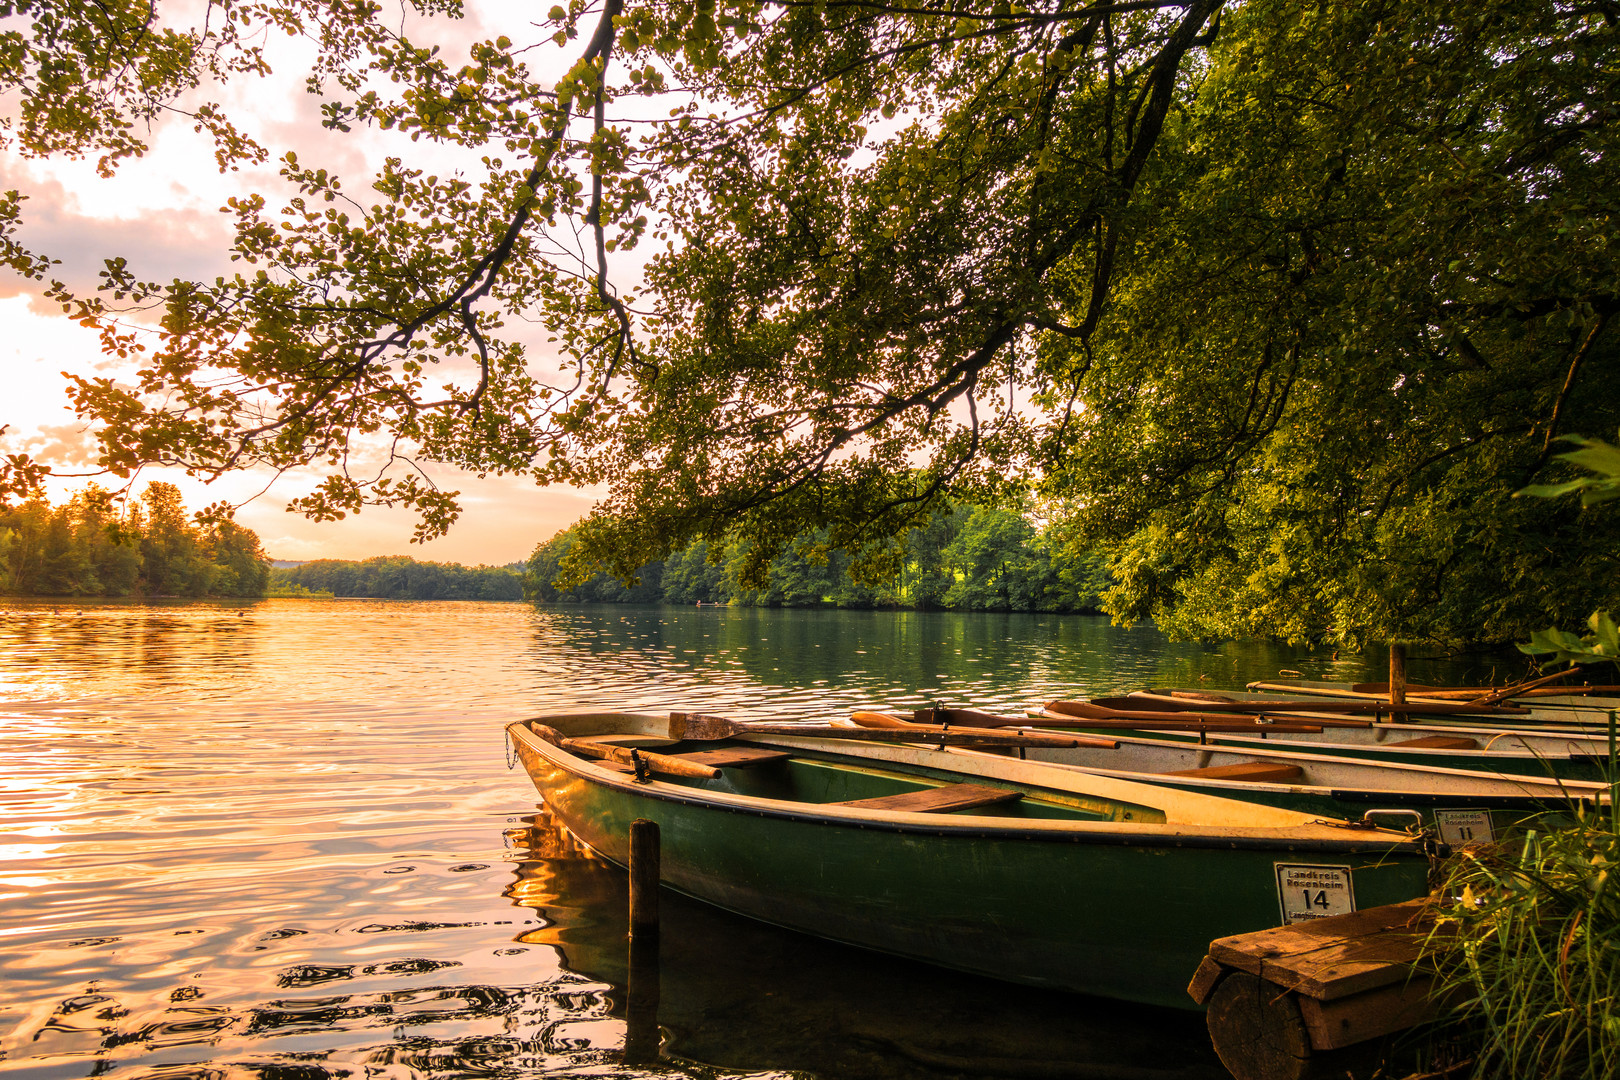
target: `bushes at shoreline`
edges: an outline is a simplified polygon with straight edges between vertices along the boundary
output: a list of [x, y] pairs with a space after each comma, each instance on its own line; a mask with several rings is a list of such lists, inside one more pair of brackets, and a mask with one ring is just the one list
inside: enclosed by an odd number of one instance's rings
[[512, 567], [486, 566], [469, 567], [456, 563], [420, 562], [405, 556], [380, 556], [359, 561], [324, 559], [272, 570], [270, 584], [273, 595], [327, 594], [336, 597], [385, 599], [518, 601], [523, 598], [522, 576]]
[[747, 548], [740, 545], [719, 556], [702, 540], [664, 559], [644, 563], [633, 586], [601, 573], [578, 585], [565, 585], [565, 563], [576, 538], [572, 528], [537, 546], [523, 573], [523, 595], [531, 601], [554, 603], [617, 603], [730, 604], [739, 606], [944, 609], [969, 611], [1098, 612], [1110, 581], [1104, 557], [1094, 552], [1075, 552], [1058, 543], [1021, 514], [1000, 508], [962, 507], [937, 517], [905, 537], [897, 557], [898, 571], [890, 581], [878, 584], [856, 581], [849, 571], [852, 558], [817, 535], [805, 536], [771, 561], [768, 587], [751, 589], [740, 582]]

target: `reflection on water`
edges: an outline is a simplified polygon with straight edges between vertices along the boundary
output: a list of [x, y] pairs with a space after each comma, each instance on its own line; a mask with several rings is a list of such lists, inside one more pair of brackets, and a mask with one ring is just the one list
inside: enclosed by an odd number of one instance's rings
[[[657, 1022], [666, 1056], [746, 1070], [787, 1069], [828, 1077], [907, 1078], [957, 1074], [1006, 1077], [1107, 1077], [1174, 1080], [1224, 1076], [1208, 1047], [1200, 1018], [1013, 986], [914, 964], [780, 931], [668, 894], [661, 903], [662, 934], [656, 970]], [[626, 875], [570, 843], [566, 833], [541, 813], [526, 834], [531, 857], [519, 863], [509, 893], [517, 903], [543, 914], [543, 924], [522, 934], [521, 941], [553, 947], [565, 967], [619, 988], [610, 997], [612, 1015], [624, 1017], [642, 971], [631, 972], [623, 918], [627, 897]]]
[[[550, 1075], [715, 1077], [740, 1073], [826, 1077], [1207, 1075], [1211, 1065], [1195, 1020], [987, 983], [784, 934], [678, 901], [668, 902], [656, 1007], [663, 1056], [651, 1065], [625, 1065], [624, 879], [538, 820], [528, 779], [503, 769], [502, 724], [538, 712], [586, 707], [689, 708], [758, 717], [841, 711], [853, 705], [933, 699], [989, 707], [1166, 682], [1229, 686], [1288, 667], [1316, 677], [1378, 677], [1376, 667], [1264, 646], [1169, 646], [1149, 629], [1122, 632], [1080, 617], [605, 608], [536, 610], [511, 604], [270, 601], [252, 604], [9, 604], [0, 614], [0, 1074], [46, 1078], [356, 1077]], [[1414, 665], [1414, 679], [1456, 677]]]

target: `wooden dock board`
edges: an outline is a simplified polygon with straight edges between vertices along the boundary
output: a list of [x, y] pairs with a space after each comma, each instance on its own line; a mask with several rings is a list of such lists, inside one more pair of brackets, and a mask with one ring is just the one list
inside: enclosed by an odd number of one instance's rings
[[1425, 898], [1216, 940], [1187, 987], [1191, 998], [1208, 1007], [1207, 1022], [1216, 1051], [1237, 1080], [1297, 1080], [1313, 1073], [1315, 1066], [1343, 1062], [1345, 1054], [1363, 1054], [1381, 1037], [1432, 1020], [1439, 1012], [1432, 978], [1422, 965], [1423, 942], [1435, 931], [1429, 899]]

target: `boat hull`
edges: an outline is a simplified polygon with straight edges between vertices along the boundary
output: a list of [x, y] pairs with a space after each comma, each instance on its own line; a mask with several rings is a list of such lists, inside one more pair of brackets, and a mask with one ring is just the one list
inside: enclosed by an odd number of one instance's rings
[[672, 889], [733, 912], [808, 934], [1008, 981], [1177, 1008], [1191, 1007], [1184, 988], [1214, 938], [1276, 925], [1282, 918], [1278, 865], [1349, 867], [1356, 907], [1368, 907], [1423, 894], [1429, 863], [1412, 845], [1266, 841], [1250, 836], [1135, 839], [1128, 831], [1070, 833], [995, 824], [994, 819], [943, 816], [923, 822], [829, 821], [810, 808], [799, 810], [715, 806], [672, 786], [591, 777], [539, 744], [518, 738], [518, 752], [549, 809], [576, 836], [612, 863], [627, 864], [630, 822], [644, 818], [660, 825], [663, 882]]

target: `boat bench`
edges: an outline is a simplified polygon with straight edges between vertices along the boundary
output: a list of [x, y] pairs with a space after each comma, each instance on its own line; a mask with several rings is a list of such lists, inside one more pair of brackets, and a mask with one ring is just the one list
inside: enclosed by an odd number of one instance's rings
[[724, 747], [714, 749], [668, 753], [664, 755], [716, 768], [744, 768], [786, 759], [792, 756], [789, 752], [753, 747]]
[[893, 811], [939, 813], [1016, 801], [1024, 796], [1021, 791], [986, 787], [979, 785], [959, 783], [871, 798], [831, 803], [836, 806]]
[[1477, 740], [1465, 737], [1447, 736], [1430, 736], [1399, 742], [1379, 744], [1393, 748], [1443, 749], [1448, 750], [1478, 750], [1479, 746]]
[[[715, 768], [744, 768], [786, 759], [792, 756], [789, 752], [753, 747], [724, 747], [697, 751], [671, 752], [661, 750], [655, 751], [666, 757], [671, 757]], [[606, 759], [593, 762], [598, 766], [617, 772], [634, 775], [634, 768], [628, 764]]]
[[1249, 781], [1258, 783], [1279, 782], [1296, 779], [1302, 776], [1303, 768], [1296, 764], [1254, 761], [1166, 772], [1158, 775], [1181, 777], [1190, 777], [1204, 779]]

